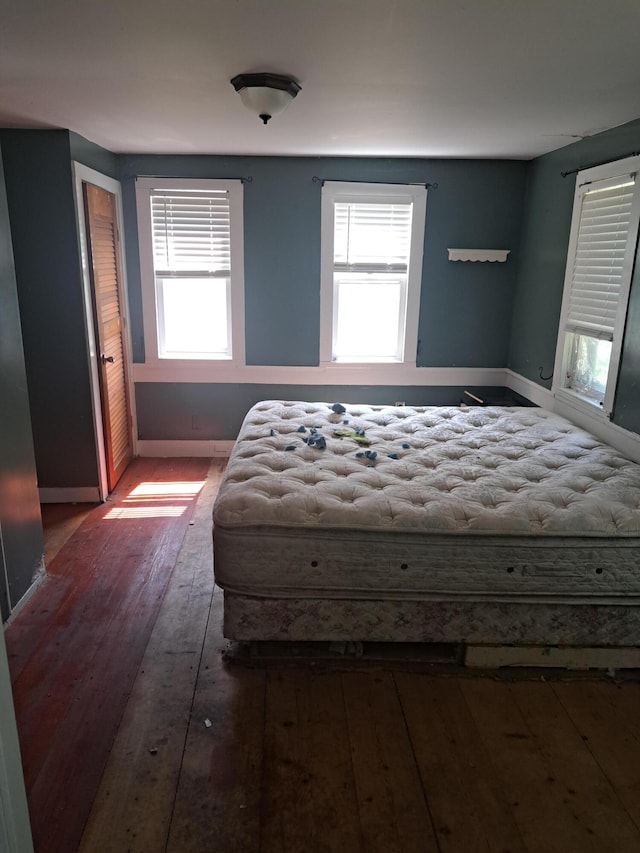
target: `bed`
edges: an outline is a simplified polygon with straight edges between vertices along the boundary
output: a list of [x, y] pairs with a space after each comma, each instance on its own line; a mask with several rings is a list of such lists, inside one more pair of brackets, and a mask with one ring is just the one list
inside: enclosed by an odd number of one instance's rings
[[609, 646], [640, 646], [640, 467], [570, 422], [542, 409], [511, 407], [398, 407], [264, 400], [247, 414], [230, 459], [213, 511], [215, 580], [224, 591], [224, 634], [230, 639], [243, 642], [266, 640]]

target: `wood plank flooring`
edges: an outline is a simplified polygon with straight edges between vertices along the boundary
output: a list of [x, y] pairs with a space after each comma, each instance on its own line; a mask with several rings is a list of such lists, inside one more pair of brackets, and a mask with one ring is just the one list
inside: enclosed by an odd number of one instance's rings
[[[575, 853], [640, 851], [640, 685], [597, 676], [485, 674], [394, 664], [303, 662], [250, 667], [229, 660], [222, 632], [222, 595], [211, 577], [210, 511], [223, 466], [214, 462], [180, 549], [158, 545], [175, 567], [161, 594], [155, 585], [156, 615], [128, 603], [134, 591], [104, 601], [105, 617], [118, 625], [139, 620], [149, 643], [117, 644], [114, 634], [95, 636], [92, 618], [105, 591], [93, 592], [79, 576], [68, 584], [79, 589], [67, 617], [73, 657], [83, 647], [111, 646], [114, 660], [125, 659], [131, 682], [119, 675], [119, 727], [107, 707], [118, 693], [114, 686], [99, 689], [102, 702], [74, 688], [66, 654], [63, 666], [47, 659], [41, 643], [35, 643], [23, 624], [11, 644], [19, 679], [18, 721], [29, 765], [40, 764], [40, 776], [53, 791], [69, 783], [98, 729], [107, 725], [110, 752], [98, 783], [86, 788], [84, 804], [74, 795], [74, 808], [80, 808], [83, 835], [67, 833], [53, 810], [37, 835], [37, 851], [206, 853], [370, 853]], [[101, 541], [98, 529], [84, 530], [84, 523], [63, 548], [67, 565], [80, 572], [76, 551], [87, 556], [91, 540]], [[114, 664], [92, 652], [81, 681], [112, 685]], [[35, 725], [28, 698], [32, 692], [38, 719], [53, 714], [45, 737], [24, 737]], [[60, 734], [67, 740], [69, 756], [47, 760], [48, 743]], [[128, 584], [149, 561], [133, 542]], [[39, 792], [32, 783], [29, 796], [33, 820], [38, 824]], [[51, 597], [48, 607], [63, 607], [70, 589]], [[34, 611], [32, 631], [41, 631], [41, 615]], [[157, 463], [154, 476], [161, 479], [167, 461]], [[47, 642], [63, 642], [65, 637], [44, 634]], [[36, 673], [48, 681], [43, 690], [37, 682]], [[126, 585], [117, 571], [114, 585]], [[65, 795], [58, 797], [58, 808], [65, 808]], [[155, 530], [160, 544], [167, 536]]]
[[34, 842], [38, 851], [76, 850], [112, 743], [170, 579], [200, 490], [206, 479], [209, 463], [198, 459], [169, 463], [157, 460], [137, 460], [126, 473], [109, 502], [93, 510], [52, 560], [47, 576], [5, 633]]
[[45, 541], [44, 559], [45, 567], [49, 567], [54, 558], [64, 545], [94, 508], [100, 504], [81, 504], [41, 504], [42, 523], [46, 532]]

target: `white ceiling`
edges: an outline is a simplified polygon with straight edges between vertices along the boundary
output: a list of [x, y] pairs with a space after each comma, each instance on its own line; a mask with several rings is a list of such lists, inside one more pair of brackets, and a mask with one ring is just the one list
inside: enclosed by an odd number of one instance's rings
[[[0, 127], [66, 127], [115, 152], [305, 155], [355, 155], [531, 158], [575, 140], [640, 117], [640, 0], [153, 0], [3, 0], [0, 28]], [[292, 74], [303, 88], [288, 110], [265, 126], [244, 107], [228, 80], [239, 72], [266, 71]]]

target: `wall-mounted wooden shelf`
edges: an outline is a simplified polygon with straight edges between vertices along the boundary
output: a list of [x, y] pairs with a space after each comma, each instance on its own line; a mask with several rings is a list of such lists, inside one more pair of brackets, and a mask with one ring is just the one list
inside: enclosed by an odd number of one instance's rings
[[449, 261], [496, 262], [506, 262], [510, 250], [499, 249], [458, 249], [448, 248]]

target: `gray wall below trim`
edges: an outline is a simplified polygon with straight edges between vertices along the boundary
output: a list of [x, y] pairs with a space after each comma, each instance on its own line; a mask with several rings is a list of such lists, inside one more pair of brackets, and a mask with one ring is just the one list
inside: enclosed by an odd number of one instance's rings
[[[320, 217], [321, 187], [312, 177], [351, 181], [438, 183], [428, 194], [419, 329], [420, 346], [417, 361], [419, 366], [505, 367], [507, 357], [527, 163], [514, 161], [376, 158], [306, 158], [122, 155], [121, 161], [133, 360], [144, 362], [140, 274], [135, 199], [136, 175], [213, 178], [252, 178], [244, 184], [245, 303], [247, 365], [315, 366], [319, 359]], [[447, 247], [511, 249], [507, 263], [456, 263], [448, 261]]]
[[2, 166], [0, 159], [0, 615], [4, 621], [30, 586], [34, 575], [42, 564], [44, 550], [39, 500], [38, 496], [26, 377], [11, 238]]
[[[402, 401], [409, 405], [460, 405], [465, 387], [421, 386], [311, 386], [289, 385], [173, 383], [139, 383], [135, 385], [139, 439], [144, 440], [234, 440], [248, 410], [257, 402], [268, 399], [299, 400], [314, 402], [333, 402], [390, 405]], [[503, 388], [489, 387], [467, 387], [476, 395], [487, 398], [487, 402], [502, 402], [505, 398], [514, 405], [527, 405], [528, 401]]]
[[[553, 371], [563, 289], [576, 176], [561, 177], [562, 172], [623, 158], [640, 150], [640, 119], [617, 128], [593, 136], [539, 158], [531, 164], [526, 195], [521, 253], [514, 299], [511, 338], [508, 367], [544, 387], [551, 388], [551, 381], [543, 382], [539, 377], [540, 366], [545, 376]], [[614, 423], [640, 434], [640, 274], [636, 257], [636, 268], [632, 285], [613, 419]]]

